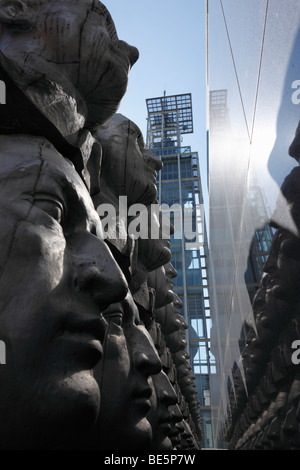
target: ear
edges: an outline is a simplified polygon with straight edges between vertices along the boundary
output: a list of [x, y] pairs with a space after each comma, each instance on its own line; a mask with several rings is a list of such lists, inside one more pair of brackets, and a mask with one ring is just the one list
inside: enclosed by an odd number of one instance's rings
[[29, 11], [28, 2], [20, 0], [0, 0], [0, 22], [6, 23], [15, 22], [19, 22], [29, 18]]

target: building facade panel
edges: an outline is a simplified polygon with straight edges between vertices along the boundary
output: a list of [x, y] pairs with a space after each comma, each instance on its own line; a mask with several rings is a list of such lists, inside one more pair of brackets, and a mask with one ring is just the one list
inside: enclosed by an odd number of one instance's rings
[[275, 232], [274, 225], [279, 224], [292, 232], [296, 229], [281, 190], [282, 183], [298, 163], [289, 154], [289, 148], [294, 138], [300, 115], [299, 101], [300, 69], [299, 51], [300, 41], [300, 14], [298, 2], [294, 0], [257, 0], [236, 2], [232, 0], [207, 0], [208, 85], [209, 173], [210, 207], [210, 299], [212, 319], [211, 347], [216, 360], [217, 373], [211, 377], [214, 443], [216, 447], [228, 445], [224, 439], [224, 430], [232, 418], [230, 396], [239, 393], [234, 378], [238, 369], [241, 378], [238, 383], [243, 384], [244, 363], [240, 360], [247, 336], [254, 324], [253, 301], [261, 283], [264, 268]]

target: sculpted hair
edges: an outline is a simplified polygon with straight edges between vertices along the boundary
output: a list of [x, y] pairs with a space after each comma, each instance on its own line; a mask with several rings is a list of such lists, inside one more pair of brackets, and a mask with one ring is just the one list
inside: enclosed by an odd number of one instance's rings
[[113, 40], [117, 40], [118, 38], [115, 26], [111, 16], [104, 4], [98, 0], [0, 0], [0, 23], [19, 23], [33, 18], [39, 10], [44, 8], [49, 9], [52, 5], [59, 4], [58, 5], [71, 3], [72, 5], [76, 4], [86, 6], [90, 11], [100, 15], [104, 18], [106, 28], [110, 36]]

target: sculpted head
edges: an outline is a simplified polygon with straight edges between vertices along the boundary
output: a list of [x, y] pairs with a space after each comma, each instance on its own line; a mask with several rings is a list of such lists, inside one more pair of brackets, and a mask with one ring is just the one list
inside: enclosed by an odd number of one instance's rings
[[0, 338], [6, 343], [7, 364], [0, 369], [1, 402], [0, 406], [1, 434], [1, 447], [6, 448], [35, 448], [60, 447], [68, 436], [83, 432], [95, 421], [99, 410], [100, 398], [99, 386], [93, 376], [93, 369], [102, 357], [102, 343], [107, 326], [100, 312], [112, 302], [122, 300], [127, 292], [127, 283], [102, 238], [102, 228], [90, 197], [85, 187], [72, 164], [62, 158], [48, 141], [40, 137], [0, 136], [0, 237], [1, 243], [0, 266]]
[[[139, 248], [139, 261], [141, 265], [145, 267], [147, 271], [152, 271], [164, 265], [167, 265], [171, 259], [170, 240], [170, 232], [172, 232], [174, 228], [160, 210], [157, 211], [153, 210], [148, 210], [148, 223], [150, 236], [146, 238], [141, 238], [138, 240]], [[176, 277], [177, 273], [173, 275], [173, 272], [171, 277]]]
[[174, 285], [173, 278], [176, 277], [177, 273], [172, 264], [169, 261], [168, 263], [160, 267], [155, 270], [148, 273], [148, 286], [155, 289], [156, 294], [155, 299], [155, 308], [157, 309], [162, 307], [172, 302], [174, 297], [173, 286]]
[[118, 204], [120, 196], [127, 196], [128, 207], [138, 202], [145, 205], [155, 203], [157, 194], [156, 183], [157, 171], [161, 169], [162, 165], [161, 161], [154, 156], [150, 151], [146, 149], [142, 133], [138, 126], [132, 121], [121, 114], [117, 113], [102, 125], [98, 127], [94, 130], [93, 135], [100, 143], [103, 149], [101, 173], [102, 200]]
[[138, 310], [130, 294], [128, 294], [125, 300], [116, 304], [112, 304], [104, 313], [106, 319], [108, 323], [108, 328], [104, 345], [104, 357], [96, 371], [95, 376], [99, 382], [101, 391], [101, 403], [98, 421], [98, 440], [95, 448], [102, 449], [144, 449], [149, 447], [152, 437], [152, 429], [147, 417], [151, 405], [150, 400], [152, 392], [150, 377], [159, 373], [161, 369], [161, 363], [150, 335], [140, 320]]
[[[177, 294], [173, 291], [173, 301], [167, 304], [162, 307], [155, 310], [154, 315], [157, 322], [159, 322], [165, 335], [169, 335], [169, 334], [182, 328], [188, 328], [180, 312], [181, 307], [182, 308], [183, 304]], [[169, 263], [173, 269], [175, 268]]]
[[[1, 0], [0, 5], [0, 51], [8, 61], [8, 71], [26, 93], [31, 89], [31, 98], [35, 101], [35, 94], [41, 86], [46, 90], [47, 86], [46, 81], [57, 84], [70, 94], [73, 86], [86, 103], [89, 123], [102, 123], [116, 111], [127, 88], [129, 70], [138, 57], [137, 49], [118, 39], [113, 21], [106, 7], [99, 0]], [[30, 86], [34, 82], [34, 89]]]
[[147, 230], [148, 237], [148, 206], [156, 202], [157, 191], [156, 184], [157, 171], [161, 169], [162, 163], [150, 151], [146, 150], [144, 140], [140, 129], [136, 124], [121, 114], [116, 113], [104, 124], [94, 129], [93, 136], [101, 144], [102, 152], [100, 183], [101, 191], [92, 199], [102, 220], [109, 241], [113, 244], [124, 254], [130, 253], [132, 249], [132, 240], [139, 231], [139, 226], [144, 227], [140, 230]]
[[170, 407], [177, 404], [177, 395], [166, 374], [162, 370], [160, 373], [152, 377], [153, 385], [153, 405], [149, 413], [148, 418], [152, 426], [153, 434], [151, 449], [166, 450], [172, 450], [173, 447], [170, 438], [171, 433], [172, 415]]

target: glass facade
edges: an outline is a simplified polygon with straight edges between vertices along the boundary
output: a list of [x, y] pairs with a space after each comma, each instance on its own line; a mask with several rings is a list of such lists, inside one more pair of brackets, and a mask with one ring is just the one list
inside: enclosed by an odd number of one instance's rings
[[[250, 337], [263, 344], [263, 333], [271, 335], [275, 327], [259, 323], [258, 300], [265, 282], [270, 282], [270, 267], [266, 268], [279, 227], [293, 234], [299, 234], [288, 203], [281, 189], [285, 179], [299, 163], [289, 155], [289, 148], [294, 139], [300, 116], [300, 11], [298, 0], [207, 0], [208, 122], [209, 145], [208, 150], [210, 209], [209, 243], [210, 255], [210, 271], [211, 353], [215, 359], [214, 370], [210, 377], [211, 401], [214, 447], [231, 448], [276, 448], [272, 436], [264, 437], [257, 421], [277, 419], [279, 412], [271, 413], [276, 407], [281, 393], [288, 393], [297, 372], [289, 361], [289, 376], [281, 375], [281, 382], [273, 379], [279, 363], [274, 360], [279, 342], [283, 349], [288, 345], [282, 335], [291, 324], [280, 324], [275, 334], [277, 339], [265, 344], [265, 349], [253, 350], [248, 358]], [[200, 347], [194, 357], [195, 366], [205, 370], [205, 366]], [[201, 336], [203, 329], [196, 319], [195, 330]], [[268, 393], [262, 387], [263, 380], [268, 384]], [[276, 299], [272, 311], [279, 308]], [[271, 367], [273, 380], [268, 371]], [[268, 301], [268, 290], [264, 302]]]
[[[177, 276], [174, 280], [174, 290], [183, 302], [182, 314], [188, 326], [186, 337], [188, 344], [188, 350], [197, 388], [203, 431], [202, 448], [211, 448], [213, 444], [212, 434], [210, 384], [210, 373], [214, 374], [216, 370], [215, 361], [210, 351], [210, 332], [211, 326], [209, 292], [208, 287], [208, 251], [199, 165], [198, 153], [192, 151], [190, 146], [182, 146], [182, 135], [193, 132], [192, 108], [191, 94], [152, 98], [147, 100], [148, 120], [147, 145], [163, 162], [163, 167], [158, 177], [158, 199], [162, 209], [169, 217], [176, 230], [171, 238], [172, 263], [177, 272]], [[169, 207], [164, 210], [164, 204]]]

